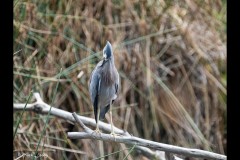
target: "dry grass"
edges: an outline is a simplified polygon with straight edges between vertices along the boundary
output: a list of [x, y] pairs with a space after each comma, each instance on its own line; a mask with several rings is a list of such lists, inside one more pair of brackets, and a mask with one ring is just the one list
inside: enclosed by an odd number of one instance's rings
[[[88, 90], [89, 75], [101, 56], [101, 51], [108, 39], [114, 47], [115, 62], [121, 77], [121, 88], [119, 98], [114, 104], [113, 119], [115, 126], [125, 129], [136, 136], [165, 143], [208, 150], [226, 155], [226, 5], [226, 1], [201, 1], [195, 0], [173, 1], [152, 0], [144, 1], [133, 0], [129, 1], [109, 1], [105, 0], [95, 1], [73, 1], [49, 0], [39, 1], [29, 0], [24, 2], [15, 0], [14, 5], [14, 103], [25, 103], [31, 91], [39, 91], [45, 102], [71, 112], [75, 111], [81, 115], [93, 117], [93, 110], [91, 106]], [[101, 144], [97, 141], [87, 140], [70, 140], [66, 138], [66, 131], [75, 131], [79, 129], [61, 119], [50, 116], [49, 121], [41, 142], [49, 145], [43, 149], [40, 144], [39, 151], [47, 155], [46, 159], [91, 159], [115, 152], [106, 159], [123, 159], [127, 154], [129, 159], [145, 159], [134, 151], [128, 154], [132, 146], [105, 142]], [[30, 153], [34, 152], [39, 141], [47, 116], [33, 113], [25, 112], [19, 125], [18, 132], [14, 140], [14, 159], [25, 153]], [[14, 130], [21, 113], [14, 113]], [[61, 67], [63, 69], [59, 86], [56, 88]], [[105, 116], [109, 121], [109, 113]]]

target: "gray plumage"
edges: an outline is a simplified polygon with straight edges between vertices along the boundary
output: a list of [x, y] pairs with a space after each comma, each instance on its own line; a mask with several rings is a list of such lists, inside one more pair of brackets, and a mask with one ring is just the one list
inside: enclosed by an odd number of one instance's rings
[[98, 124], [98, 112], [100, 112], [99, 115], [99, 119], [101, 120], [105, 118], [105, 114], [108, 112], [111, 107], [112, 102], [117, 98], [118, 89], [119, 85], [119, 75], [117, 70], [115, 67], [114, 58], [111, 44], [107, 41], [107, 43], [103, 50], [103, 55], [104, 59], [98, 63], [92, 72], [90, 81], [89, 86], [89, 90], [92, 104], [93, 104], [96, 123]]

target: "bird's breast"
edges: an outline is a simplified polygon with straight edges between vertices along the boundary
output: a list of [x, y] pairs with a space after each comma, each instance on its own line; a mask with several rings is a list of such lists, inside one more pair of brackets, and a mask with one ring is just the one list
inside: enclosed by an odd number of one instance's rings
[[117, 80], [117, 71], [115, 67], [111, 62], [107, 62], [102, 68], [102, 71], [101, 78], [104, 84], [110, 86], [115, 84]]
[[116, 99], [117, 95], [115, 93], [115, 86], [113, 85], [109, 85], [111, 86], [107, 85], [101, 84], [99, 96], [99, 102], [101, 102], [100, 106], [103, 107], [107, 106], [112, 100]]

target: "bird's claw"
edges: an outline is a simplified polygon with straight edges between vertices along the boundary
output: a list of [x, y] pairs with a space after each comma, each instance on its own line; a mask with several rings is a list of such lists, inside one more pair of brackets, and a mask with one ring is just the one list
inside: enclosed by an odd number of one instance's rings
[[98, 127], [97, 129], [92, 132], [91, 135], [96, 134], [98, 134], [101, 138], [101, 133], [102, 133], [99, 129]]
[[120, 136], [119, 135], [114, 133], [115, 132], [111, 132], [110, 135], [114, 137], [114, 141], [116, 141], [116, 136]]

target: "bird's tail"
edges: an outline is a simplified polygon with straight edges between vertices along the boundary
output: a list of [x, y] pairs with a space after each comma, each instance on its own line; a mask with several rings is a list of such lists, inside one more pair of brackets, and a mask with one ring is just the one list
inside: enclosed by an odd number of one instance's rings
[[96, 124], [98, 120], [97, 115], [98, 117], [98, 96], [96, 96], [94, 103], [93, 107], [94, 105], [94, 113]]
[[104, 120], [105, 119], [105, 115], [108, 111], [110, 108], [110, 104], [105, 107], [101, 109], [100, 116], [100, 120]]

